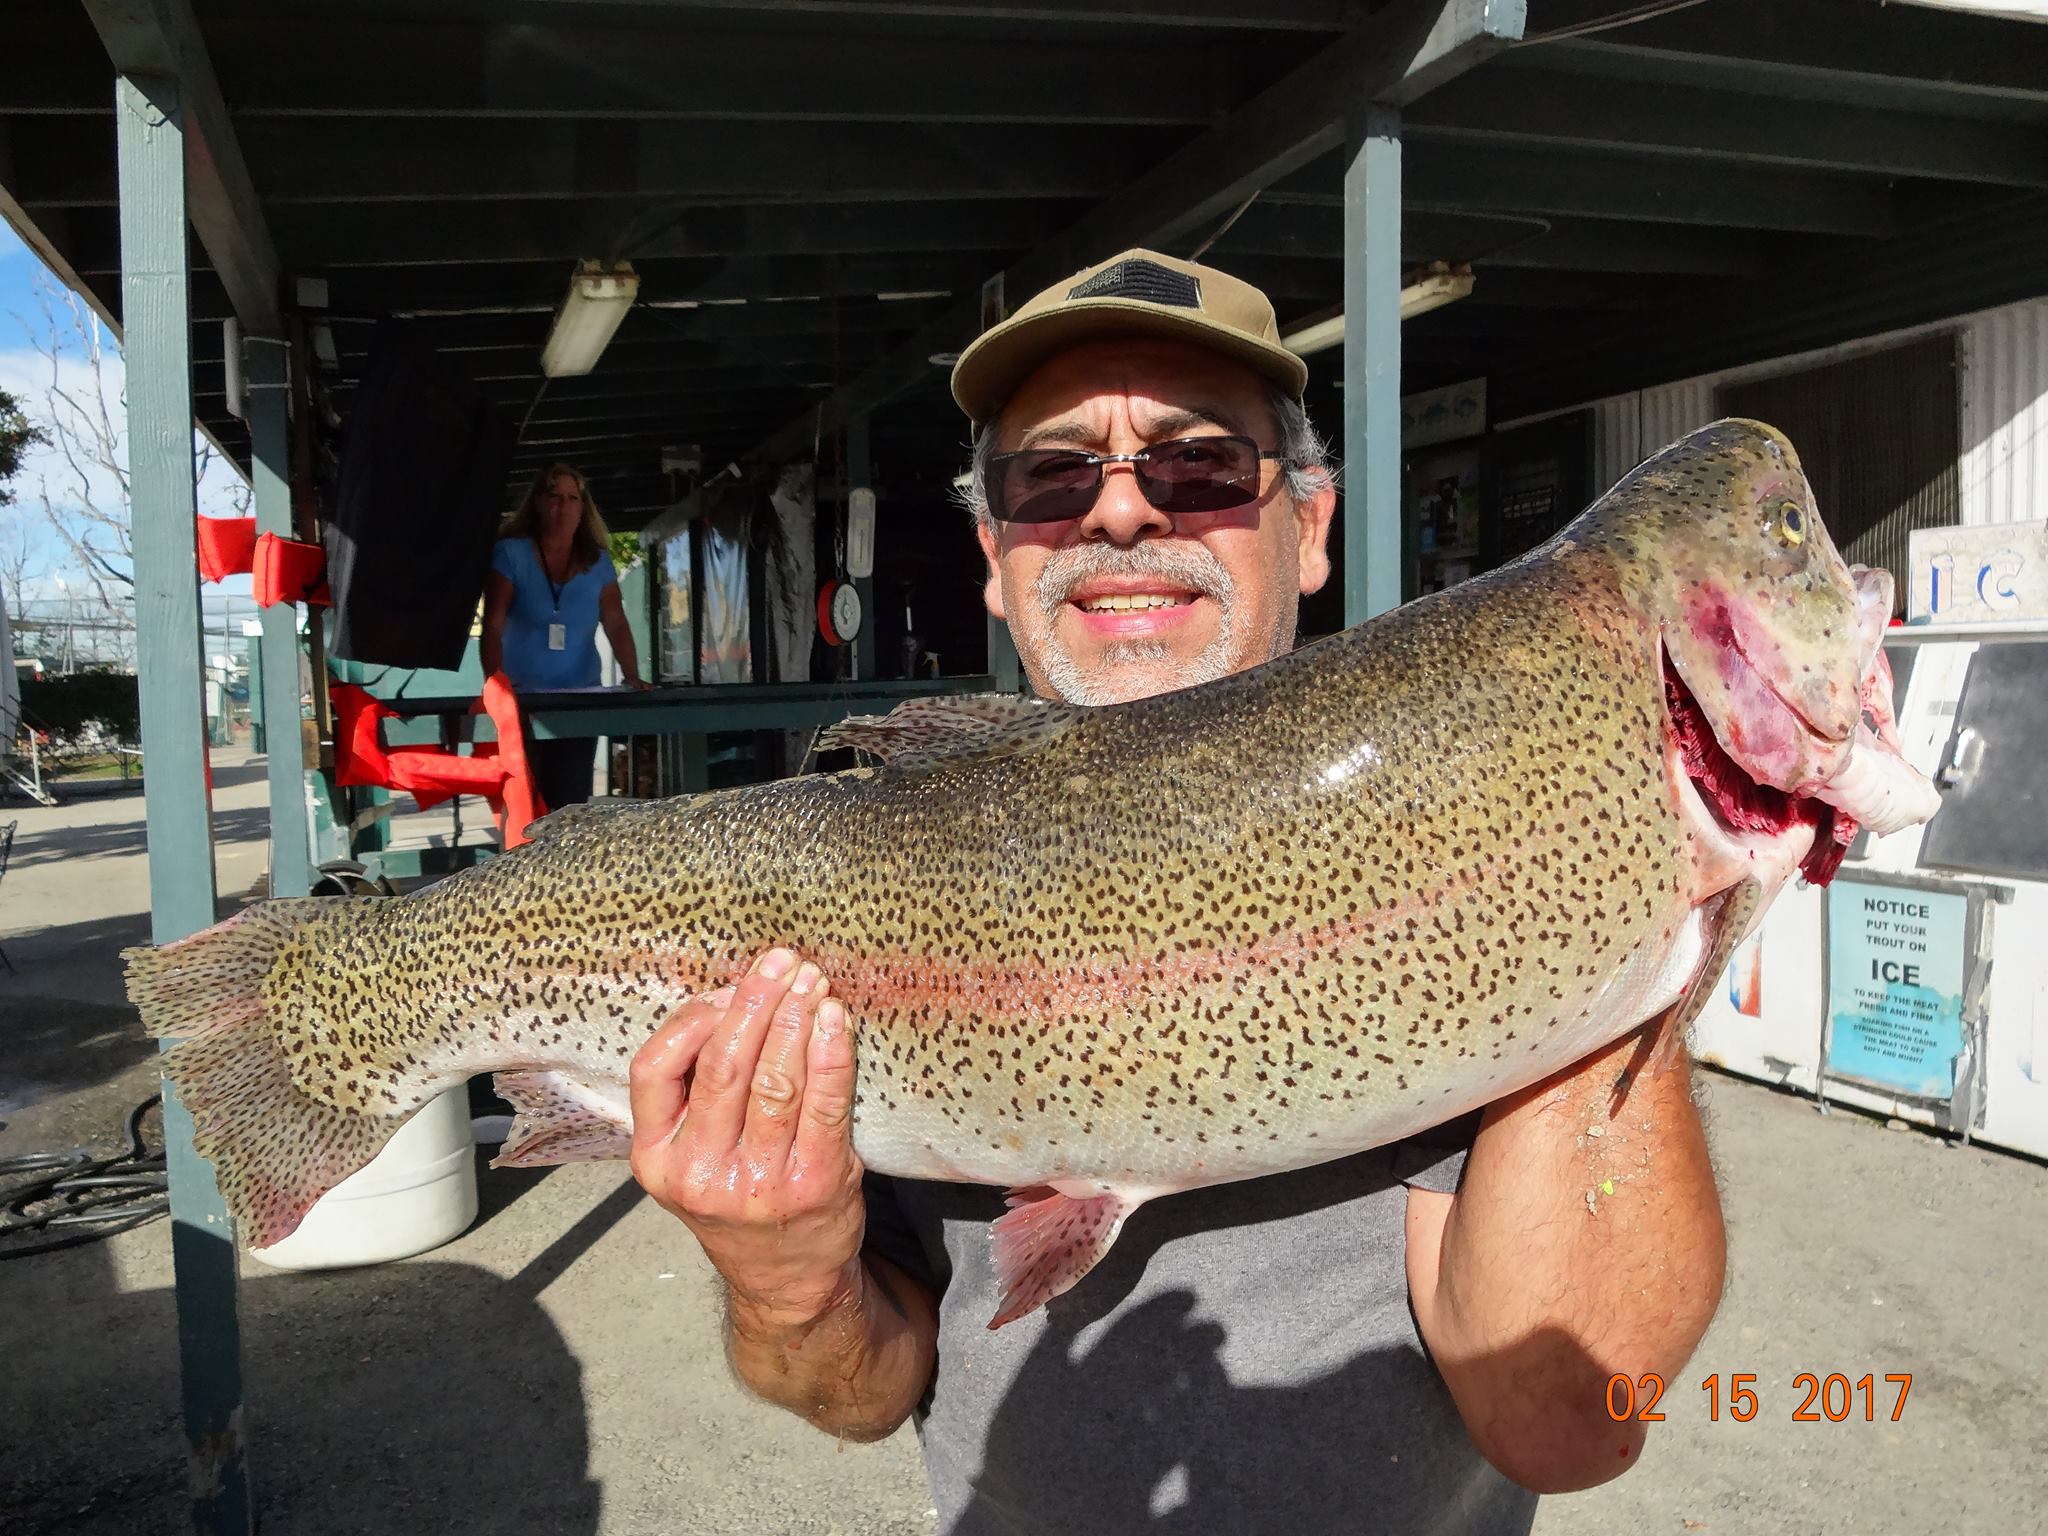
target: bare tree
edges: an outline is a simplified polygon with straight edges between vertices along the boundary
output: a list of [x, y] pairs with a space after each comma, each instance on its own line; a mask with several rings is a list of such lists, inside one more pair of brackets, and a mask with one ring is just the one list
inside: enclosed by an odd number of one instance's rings
[[[44, 279], [36, 287], [43, 323], [39, 332], [30, 327], [30, 344], [41, 360], [45, 378], [39, 412], [31, 408], [33, 425], [50, 446], [60, 468], [36, 475], [36, 494], [44, 516], [109, 609], [125, 605], [134, 585], [130, 481], [126, 462], [126, 390], [110, 387], [109, 339], [97, 315], [71, 290]], [[216, 453], [210, 443], [195, 436], [194, 479], [203, 480]], [[250, 493], [239, 484], [228, 496], [237, 515], [247, 512]]]
[[31, 547], [26, 528], [20, 524], [18, 516], [10, 516], [0, 523], [0, 588], [9, 614], [18, 617], [25, 615], [25, 589], [31, 557]]

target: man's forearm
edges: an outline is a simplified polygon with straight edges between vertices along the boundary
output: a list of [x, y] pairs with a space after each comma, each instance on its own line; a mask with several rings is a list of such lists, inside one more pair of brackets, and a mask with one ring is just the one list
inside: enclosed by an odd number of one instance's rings
[[856, 1441], [883, 1439], [906, 1420], [930, 1381], [936, 1358], [936, 1304], [927, 1289], [884, 1260], [864, 1257], [855, 1264], [856, 1276], [814, 1317], [789, 1317], [759, 1311], [733, 1294], [727, 1300], [727, 1350], [735, 1372], [753, 1393], [802, 1417], [825, 1432]]
[[1418, 1320], [1477, 1444], [1504, 1472], [1538, 1491], [1562, 1491], [1601, 1483], [1632, 1465], [1643, 1444], [1644, 1424], [1614, 1421], [1607, 1412], [1606, 1386], [1613, 1375], [1675, 1377], [1697, 1345], [1719, 1304], [1726, 1260], [1721, 1212], [1687, 1064], [1629, 1080], [1616, 1112], [1616, 1087], [1638, 1054], [1634, 1036], [1569, 1072], [1488, 1110], [1457, 1195], [1445, 1212], [1442, 1197], [1410, 1196], [1410, 1273]]

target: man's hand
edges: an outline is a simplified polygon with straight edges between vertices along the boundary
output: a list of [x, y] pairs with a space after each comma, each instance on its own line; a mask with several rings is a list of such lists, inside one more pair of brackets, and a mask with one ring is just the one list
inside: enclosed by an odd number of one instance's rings
[[862, 1168], [849, 1137], [854, 1068], [843, 1005], [827, 996], [828, 984], [816, 967], [779, 948], [765, 954], [736, 986], [689, 1003], [640, 1050], [632, 1068], [633, 1172], [655, 1200], [685, 1222], [729, 1287], [734, 1308], [773, 1321], [810, 1322], [851, 1283], [863, 1229]]
[[863, 1258], [862, 1165], [852, 1146], [853, 1054], [845, 1011], [816, 967], [781, 948], [764, 954], [736, 985], [688, 1003], [643, 1046], [632, 1065], [633, 1173], [655, 1200], [687, 1225], [728, 1287], [728, 1348], [737, 1374], [755, 1392], [848, 1439], [877, 1438], [897, 1428], [921, 1394], [935, 1364], [936, 1312], [931, 1294], [885, 1261]]

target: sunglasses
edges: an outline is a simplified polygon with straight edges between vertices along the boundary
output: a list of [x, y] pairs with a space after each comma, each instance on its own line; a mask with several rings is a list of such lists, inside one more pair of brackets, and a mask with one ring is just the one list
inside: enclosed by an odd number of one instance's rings
[[994, 456], [988, 479], [989, 510], [994, 519], [1014, 523], [1044, 523], [1084, 517], [1098, 500], [1108, 464], [1131, 463], [1139, 490], [1149, 505], [1172, 516], [1222, 511], [1252, 503], [1258, 497], [1261, 461], [1282, 459], [1281, 452], [1261, 449], [1253, 439], [1240, 436], [1197, 436], [1156, 443], [1135, 453], [1102, 455], [1066, 448], [1027, 450]]

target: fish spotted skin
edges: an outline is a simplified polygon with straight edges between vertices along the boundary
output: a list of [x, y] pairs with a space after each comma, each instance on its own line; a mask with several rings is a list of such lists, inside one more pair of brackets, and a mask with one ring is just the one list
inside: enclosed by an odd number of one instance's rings
[[[1788, 667], [1832, 685], [1865, 672], [1847, 572], [1813, 518], [1812, 585], [1798, 598], [1767, 519], [1804, 485], [1781, 437], [1751, 423], [1723, 423], [1668, 449], [1529, 557], [1254, 669], [1191, 689], [1105, 708], [991, 700], [951, 752], [922, 734], [883, 766], [554, 816], [525, 847], [402, 899], [267, 904], [180, 947], [134, 953], [130, 989], [155, 1033], [201, 1035], [167, 1057], [238, 1216], [270, 1241], [294, 1225], [346, 1157], [291, 1158], [294, 1143], [360, 1142], [477, 1071], [587, 1085], [559, 1103], [617, 1103], [632, 1055], [682, 1001], [735, 979], [763, 948], [787, 945], [819, 963], [852, 1020], [856, 1064], [855, 1149], [874, 1171], [1113, 1197], [1105, 1247], [1123, 1210], [1158, 1194], [1328, 1161], [1424, 1129], [1534, 1082], [1642, 1024], [1675, 1001], [1662, 976], [1700, 908], [1742, 883], [1745, 928], [1808, 850], [1811, 824], [1723, 844], [1674, 769], [1662, 657], [1711, 664], [1716, 641], [1693, 634], [1700, 586], [1710, 583], [1766, 682]], [[586, 1156], [627, 1150], [575, 1124], [572, 1106], [546, 1132]], [[254, 1060], [264, 1063], [222, 1073], [229, 1040]]]
[[1624, 952], [1671, 939], [1686, 910], [1678, 818], [1661, 773], [1661, 693], [1650, 636], [1563, 569], [1473, 605], [1425, 604], [1201, 691], [1102, 710], [1060, 709], [980, 751], [564, 817], [524, 850], [399, 900], [322, 905], [281, 947], [264, 992], [300, 1090], [342, 1109], [401, 1114], [475, 1072], [525, 1066], [622, 1078], [638, 1046], [683, 999], [733, 980], [762, 948], [787, 944], [819, 963], [855, 1024], [857, 1150], [879, 1172], [1007, 1184], [1079, 1179], [1148, 1190], [1299, 1166], [1442, 1120], [1550, 1068], [1549, 1025], [1587, 1012]]

